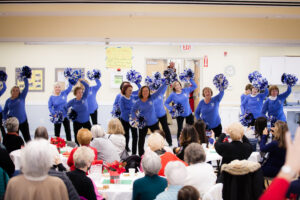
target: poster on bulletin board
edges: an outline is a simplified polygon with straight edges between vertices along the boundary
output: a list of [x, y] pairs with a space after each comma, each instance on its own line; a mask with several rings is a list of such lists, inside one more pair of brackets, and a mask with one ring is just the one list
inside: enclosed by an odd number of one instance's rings
[[121, 68], [119, 69], [131, 68], [132, 66], [132, 47], [106, 47], [106, 67], [109, 68]]
[[[45, 88], [45, 69], [43, 68], [31, 68], [32, 70], [32, 75], [30, 80], [29, 78], [29, 91], [34, 92], [43, 92]], [[17, 79], [18, 75], [17, 68], [16, 71], [16, 85], [19, 86], [21, 90], [24, 88], [24, 82]]]
[[[6, 67], [0, 67], [0, 71], [2, 71], [6, 72]], [[3, 85], [1, 81], [0, 84], [0, 91], [3, 87]]]

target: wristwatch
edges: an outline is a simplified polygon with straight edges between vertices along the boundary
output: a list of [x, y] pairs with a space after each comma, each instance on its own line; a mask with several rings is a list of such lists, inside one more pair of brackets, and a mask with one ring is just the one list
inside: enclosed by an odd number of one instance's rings
[[291, 178], [294, 178], [296, 176], [296, 172], [294, 172], [290, 166], [286, 165], [282, 166], [281, 170], [282, 172], [291, 176]]

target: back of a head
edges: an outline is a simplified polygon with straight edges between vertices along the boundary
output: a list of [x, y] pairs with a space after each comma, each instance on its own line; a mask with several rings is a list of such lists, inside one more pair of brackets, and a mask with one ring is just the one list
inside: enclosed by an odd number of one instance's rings
[[263, 132], [263, 131], [267, 126], [267, 118], [265, 117], [258, 117], [255, 121], [255, 134], [257, 137], [262, 136]]
[[152, 151], [155, 151], [163, 149], [165, 141], [165, 140], [160, 134], [155, 132], [156, 133], [152, 133], [149, 137], [147, 142], [148, 144], [148, 145]]
[[187, 176], [187, 171], [186, 167], [182, 162], [178, 161], [169, 161], [165, 168], [165, 175], [167, 179], [169, 184], [172, 185], [182, 185], [184, 184], [183, 179], [184, 181]]
[[195, 187], [189, 185], [182, 187], [179, 191], [177, 197], [178, 200], [200, 200], [200, 195], [198, 191]]
[[91, 129], [92, 137], [95, 138], [99, 138], [104, 136], [105, 134], [104, 130], [103, 129], [100, 125], [93, 125]]
[[47, 140], [43, 139], [35, 139], [26, 144], [26, 145], [21, 151], [21, 169], [25, 176], [34, 177], [41, 177], [46, 176], [53, 162], [53, 156], [54, 158], [53, 152], [51, 149], [50, 144]]
[[184, 161], [190, 165], [193, 164], [205, 162], [206, 158], [206, 154], [204, 149], [203, 148], [201, 144], [197, 143], [192, 143], [188, 145], [184, 152]]
[[124, 129], [120, 120], [116, 118], [114, 118], [110, 120], [108, 124], [108, 131], [106, 131], [110, 134], [120, 134], [124, 135], [125, 133]]
[[287, 123], [280, 120], [279, 120], [275, 122], [275, 126], [277, 129], [276, 133], [273, 135], [275, 135], [275, 139], [278, 141], [278, 146], [281, 148], [286, 148], [286, 144], [285, 137], [287, 131], [288, 133], [288, 127]]
[[17, 118], [15, 117], [11, 117], [7, 119], [6, 122], [6, 127], [8, 132], [17, 132], [19, 128], [19, 122]]
[[161, 160], [159, 156], [154, 152], [150, 150], [146, 151], [142, 160], [142, 166], [144, 170], [146, 175], [150, 176], [157, 175], [159, 171], [161, 168]]
[[46, 128], [42, 126], [41, 126], [37, 128], [36, 127], [34, 138], [36, 139], [41, 138], [47, 140], [49, 139], [48, 133]]
[[180, 145], [182, 146], [186, 146], [191, 143], [194, 142], [199, 143], [199, 137], [197, 132], [194, 127], [194, 126], [187, 124], [186, 124], [182, 131], [180, 135]]
[[89, 145], [91, 141], [92, 137], [92, 133], [87, 129], [85, 128], [81, 128], [78, 132], [77, 137], [78, 143], [81, 145]]
[[74, 154], [73, 159], [74, 157], [74, 164], [76, 168], [80, 169], [90, 165], [93, 161], [95, 157], [95, 155], [92, 149], [88, 147], [84, 146], [78, 147]]
[[198, 119], [194, 124], [194, 126], [198, 134], [201, 145], [203, 143], [207, 143], [208, 141], [206, 140], [208, 140], [206, 136], [206, 125], [204, 121], [200, 119]]
[[240, 124], [242, 123], [236, 122], [235, 122], [231, 124], [227, 127], [227, 132], [230, 136], [233, 142], [234, 141], [238, 141], [242, 139], [244, 132], [244, 127]]

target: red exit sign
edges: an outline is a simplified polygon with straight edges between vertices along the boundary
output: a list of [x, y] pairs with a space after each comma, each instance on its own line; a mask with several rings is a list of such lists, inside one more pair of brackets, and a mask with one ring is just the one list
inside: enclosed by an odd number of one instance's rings
[[192, 46], [189, 44], [185, 44], [181, 46], [181, 50], [185, 52], [190, 51], [191, 51]]

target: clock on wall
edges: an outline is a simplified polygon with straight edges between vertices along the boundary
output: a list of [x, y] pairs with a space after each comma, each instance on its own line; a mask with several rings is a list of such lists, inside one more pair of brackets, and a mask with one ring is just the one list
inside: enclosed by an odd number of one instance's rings
[[227, 67], [226, 65], [224, 72], [227, 77], [231, 77], [235, 75], [235, 67], [232, 65], [228, 65]]

